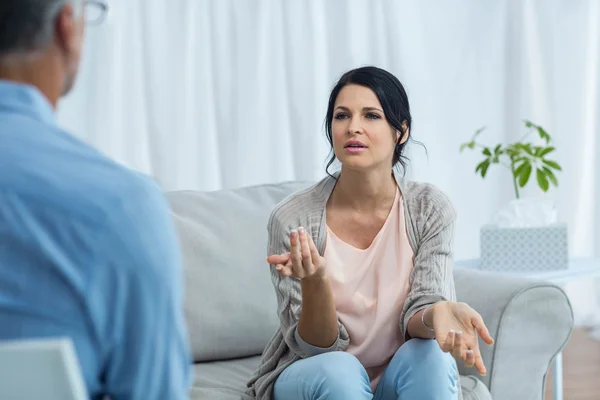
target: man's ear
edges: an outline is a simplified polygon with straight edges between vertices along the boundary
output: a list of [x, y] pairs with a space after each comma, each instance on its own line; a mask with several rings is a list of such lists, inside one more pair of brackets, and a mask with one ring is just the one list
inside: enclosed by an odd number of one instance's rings
[[56, 23], [55, 27], [56, 31], [56, 38], [57, 44], [65, 53], [69, 54], [74, 52], [77, 50], [79, 43], [77, 18], [75, 10], [72, 4], [68, 3], [63, 6], [56, 19]]
[[407, 121], [406, 120], [402, 122], [402, 132], [398, 131], [396, 132], [397, 140], [398, 144], [403, 144], [408, 140], [410, 132]]

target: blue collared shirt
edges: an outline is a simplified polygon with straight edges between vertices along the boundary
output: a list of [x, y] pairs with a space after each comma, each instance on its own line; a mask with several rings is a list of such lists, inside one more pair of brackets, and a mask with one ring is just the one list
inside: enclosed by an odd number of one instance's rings
[[96, 399], [108, 394], [115, 400], [135, 399], [177, 400], [187, 398], [191, 375], [189, 349], [182, 308], [183, 299], [181, 261], [176, 236], [166, 203], [159, 189], [150, 180], [115, 163], [58, 127], [53, 108], [38, 90], [32, 87], [0, 80], [0, 340], [70, 336], [75, 346], [90, 397]]

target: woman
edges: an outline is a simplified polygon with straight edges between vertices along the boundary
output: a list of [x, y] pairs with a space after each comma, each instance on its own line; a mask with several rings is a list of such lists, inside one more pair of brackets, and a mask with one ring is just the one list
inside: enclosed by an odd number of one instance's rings
[[280, 327], [264, 351], [261, 365], [249, 384], [249, 394], [259, 399], [291, 400], [418, 399], [461, 399], [455, 358], [485, 374], [477, 339], [478, 333], [486, 343], [494, 343], [480, 315], [464, 303], [455, 302], [451, 252], [455, 215], [448, 198], [432, 185], [404, 181], [393, 167], [404, 164], [403, 151], [410, 136], [411, 118], [407, 96], [401, 83], [389, 72], [373, 67], [364, 67], [345, 73], [331, 92], [326, 119], [326, 133], [333, 152], [328, 167], [337, 159], [341, 164], [341, 171], [328, 177], [309, 189], [292, 195], [277, 206], [269, 220], [269, 262], [277, 295]]

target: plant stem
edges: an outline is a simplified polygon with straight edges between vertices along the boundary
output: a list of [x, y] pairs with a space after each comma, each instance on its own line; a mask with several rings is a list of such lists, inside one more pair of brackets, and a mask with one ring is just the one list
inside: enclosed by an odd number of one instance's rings
[[512, 174], [512, 178], [515, 192], [516, 199], [518, 199], [520, 198], [519, 193], [517, 181], [517, 177], [515, 175], [515, 163], [514, 158], [511, 157], [511, 166], [510, 166]]

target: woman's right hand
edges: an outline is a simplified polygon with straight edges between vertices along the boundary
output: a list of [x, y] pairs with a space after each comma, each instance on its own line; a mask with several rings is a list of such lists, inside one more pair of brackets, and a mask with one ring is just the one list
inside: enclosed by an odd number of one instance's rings
[[296, 230], [292, 230], [290, 234], [290, 253], [278, 255], [272, 255], [267, 258], [267, 262], [274, 265], [282, 277], [287, 277], [292, 276], [299, 279], [314, 278], [320, 278], [325, 276], [325, 262], [324, 258], [320, 256], [311, 236], [301, 227]]

